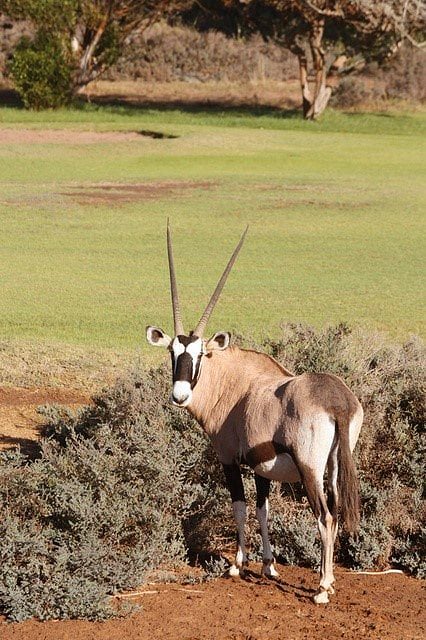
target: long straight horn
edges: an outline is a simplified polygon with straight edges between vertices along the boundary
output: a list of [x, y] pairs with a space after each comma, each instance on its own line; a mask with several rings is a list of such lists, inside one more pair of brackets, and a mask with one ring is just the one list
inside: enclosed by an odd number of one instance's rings
[[179, 298], [174, 265], [172, 243], [170, 226], [168, 218], [167, 223], [167, 242], [168, 256], [172, 302], [174, 322], [174, 331], [175, 335], [183, 335], [184, 333], [183, 325], [180, 310]]
[[220, 279], [212, 296], [211, 297], [199, 322], [193, 333], [200, 338], [202, 338], [207, 324], [211, 314], [218, 300], [226, 281], [243, 243], [249, 227], [247, 226], [226, 267]]

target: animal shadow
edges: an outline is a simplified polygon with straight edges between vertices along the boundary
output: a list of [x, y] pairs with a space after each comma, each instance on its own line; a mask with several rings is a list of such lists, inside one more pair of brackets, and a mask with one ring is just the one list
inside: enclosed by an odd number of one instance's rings
[[270, 577], [262, 575], [257, 572], [247, 568], [245, 568], [244, 572], [241, 576], [241, 579], [252, 584], [255, 584], [261, 587], [271, 587], [272, 585], [278, 590], [284, 593], [294, 595], [301, 600], [311, 601], [313, 593], [313, 590], [300, 584], [293, 584], [285, 580], [280, 576], [276, 577], [272, 576]]

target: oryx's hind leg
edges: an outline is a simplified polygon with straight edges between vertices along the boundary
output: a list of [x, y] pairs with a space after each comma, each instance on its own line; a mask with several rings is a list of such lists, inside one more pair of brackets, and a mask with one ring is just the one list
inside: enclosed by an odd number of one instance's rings
[[278, 573], [275, 568], [275, 560], [273, 556], [269, 539], [268, 526], [269, 502], [270, 480], [259, 475], [255, 474], [255, 480], [257, 496], [256, 503], [256, 515], [259, 522], [262, 540], [263, 550], [263, 558], [262, 575], [269, 577], [278, 577]]
[[327, 501], [328, 509], [331, 514], [333, 520], [332, 523], [333, 545], [334, 545], [338, 531], [338, 508], [339, 504], [338, 499], [338, 459], [337, 455], [338, 451], [337, 441], [333, 446], [331, 453], [330, 453], [327, 465], [328, 472], [327, 485], [328, 492], [327, 497]]
[[232, 505], [234, 517], [237, 527], [237, 551], [234, 564], [230, 568], [228, 573], [232, 576], [239, 576], [243, 571], [244, 567], [248, 564], [246, 552], [245, 537], [245, 526], [247, 514], [246, 511], [246, 504], [243, 484], [240, 469], [237, 464], [222, 464], [225, 476], [227, 487], [231, 495]]
[[321, 539], [321, 554], [320, 585], [313, 597], [315, 603], [320, 604], [329, 602], [329, 595], [334, 594], [334, 584], [333, 563], [334, 543], [337, 532], [337, 520], [330, 512], [323, 489], [323, 480], [322, 475], [309, 469], [300, 469], [308, 499], [318, 523], [318, 527]]

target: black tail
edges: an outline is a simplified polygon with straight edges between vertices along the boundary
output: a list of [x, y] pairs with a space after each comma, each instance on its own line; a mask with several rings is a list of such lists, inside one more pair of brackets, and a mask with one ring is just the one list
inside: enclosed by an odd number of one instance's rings
[[349, 444], [349, 417], [346, 415], [337, 419], [337, 425], [339, 445], [338, 454], [338, 486], [339, 500], [342, 522], [345, 529], [350, 533], [355, 534], [359, 528], [360, 514], [359, 485], [355, 466]]

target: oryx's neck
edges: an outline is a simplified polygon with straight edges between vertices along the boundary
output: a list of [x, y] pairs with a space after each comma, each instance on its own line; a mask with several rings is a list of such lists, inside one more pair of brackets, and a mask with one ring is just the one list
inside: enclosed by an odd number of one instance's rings
[[292, 377], [292, 374], [267, 355], [253, 351], [231, 347], [223, 351], [213, 351], [210, 355], [203, 358], [199, 379], [193, 391], [193, 397], [188, 409], [195, 419], [202, 425], [206, 432], [210, 435], [218, 431], [233, 410], [239, 410], [244, 411], [244, 403], [250, 389], [260, 377], [267, 377], [272, 383], [276, 378], [277, 382], [287, 377]]

